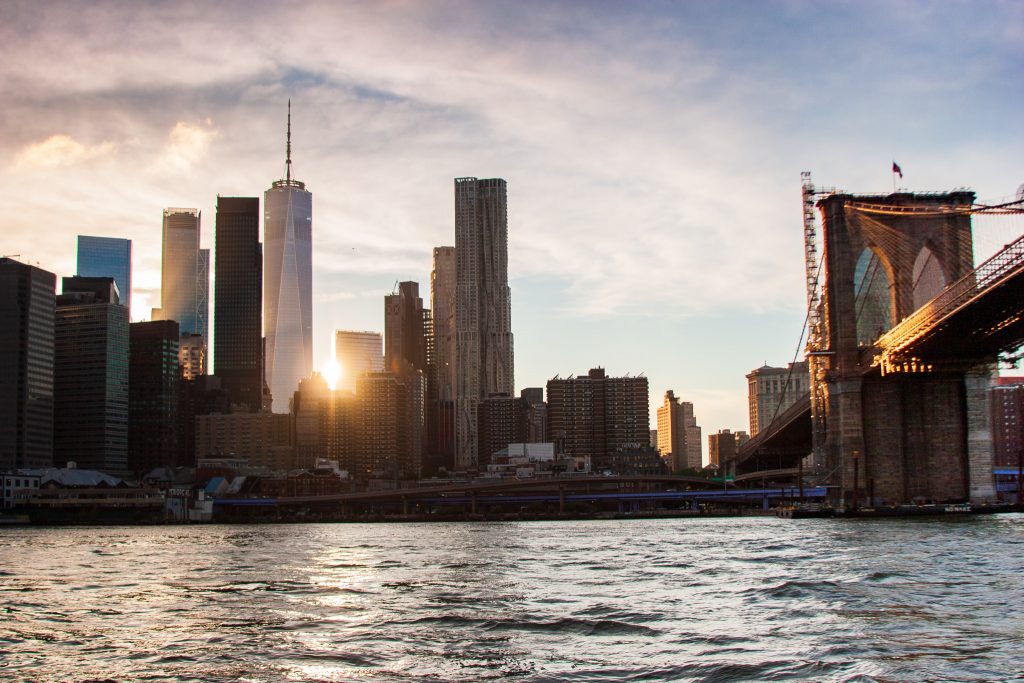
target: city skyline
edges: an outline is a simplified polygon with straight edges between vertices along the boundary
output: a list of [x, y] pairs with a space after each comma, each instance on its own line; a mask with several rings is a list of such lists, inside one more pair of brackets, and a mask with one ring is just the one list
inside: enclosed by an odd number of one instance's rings
[[[118, 6], [5, 6], [0, 30], [15, 59], [0, 68], [0, 80], [12, 97], [0, 122], [0, 184], [15, 201], [0, 250], [62, 276], [73, 275], [76, 234], [122, 237], [134, 241], [134, 319], [144, 320], [159, 302], [159, 214], [166, 206], [194, 206], [212, 216], [216, 195], [256, 196], [279, 166], [279, 108], [289, 95], [301, 102], [302, 176], [317, 190], [318, 233], [313, 245], [314, 368], [327, 361], [333, 328], [384, 330], [380, 300], [397, 279], [428, 283], [432, 247], [453, 243], [450, 179], [470, 175], [509, 180], [509, 283], [514, 290], [517, 389], [599, 364], [615, 375], [644, 372], [650, 381], [652, 411], [667, 388], [694, 405], [708, 434], [747, 425], [746, 374], [763, 364], [782, 367], [793, 360], [804, 308], [798, 173], [810, 169], [819, 183], [860, 190], [887, 189], [893, 157], [907, 176], [899, 184], [919, 191], [970, 185], [983, 201], [1014, 193], [1022, 142], [1008, 137], [1023, 97], [1012, 85], [1022, 69], [1022, 11], [1017, 4], [993, 4], [979, 17], [967, 6], [917, 4], [815, 7], [751, 3], [743, 14], [717, 7], [577, 5], [476, 7], [466, 14], [450, 4], [403, 9], [407, 22], [393, 6], [328, 8], [313, 3], [286, 23], [267, 6], [242, 19], [228, 8], [205, 8], [204, 18], [144, 11], [133, 15], [115, 49], [99, 45], [126, 13]], [[267, 27], [306, 37], [241, 42], [216, 30], [229, 19], [266, 38]], [[180, 19], [189, 37], [172, 51], [145, 38], [169, 19]], [[315, 55], [287, 46], [330, 45]], [[202, 247], [214, 246], [208, 229]]]

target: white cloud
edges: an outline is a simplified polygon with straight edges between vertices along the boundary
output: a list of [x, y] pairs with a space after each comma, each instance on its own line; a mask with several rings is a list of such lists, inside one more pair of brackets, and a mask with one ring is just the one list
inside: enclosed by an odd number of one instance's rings
[[75, 164], [108, 154], [113, 151], [115, 147], [113, 143], [107, 142], [92, 146], [83, 144], [67, 134], [55, 134], [42, 141], [26, 145], [15, 156], [15, 165], [19, 167], [51, 167]]
[[218, 130], [214, 128], [211, 118], [207, 118], [201, 122], [195, 123], [184, 121], [178, 121], [169, 133], [167, 141], [157, 161], [156, 168], [163, 171], [178, 172], [189, 170], [193, 165], [204, 159], [212, 142], [219, 134]]

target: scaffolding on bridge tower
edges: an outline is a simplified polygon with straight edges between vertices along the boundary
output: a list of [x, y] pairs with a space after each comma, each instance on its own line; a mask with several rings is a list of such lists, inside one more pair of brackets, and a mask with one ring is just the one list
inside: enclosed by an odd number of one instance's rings
[[818, 251], [818, 233], [816, 199], [819, 195], [833, 193], [833, 189], [816, 190], [809, 171], [801, 172], [807, 306], [807, 340], [805, 351], [808, 368], [811, 406], [812, 450], [812, 473], [821, 476], [825, 461], [826, 426], [825, 421], [827, 396], [825, 391], [824, 374], [827, 367], [828, 350], [824, 348], [822, 326], [822, 308], [820, 279], [822, 264]]

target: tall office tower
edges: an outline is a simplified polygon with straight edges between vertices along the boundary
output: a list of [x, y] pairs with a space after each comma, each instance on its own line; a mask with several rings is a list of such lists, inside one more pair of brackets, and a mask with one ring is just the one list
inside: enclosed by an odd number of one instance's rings
[[312, 196], [303, 183], [292, 178], [290, 107], [289, 99], [287, 133], [285, 178], [274, 182], [264, 195], [264, 319], [266, 335], [265, 375], [273, 400], [273, 410], [287, 413], [289, 398], [297, 388], [300, 380], [310, 376], [313, 368], [312, 357]]
[[548, 439], [556, 444], [556, 452], [571, 456], [592, 456], [594, 469], [600, 469], [617, 453], [636, 450], [647, 446], [649, 439], [649, 405], [648, 382], [647, 377], [607, 377], [603, 368], [591, 369], [586, 377], [554, 378], [547, 382], [548, 410]]
[[668, 390], [665, 395], [663, 405], [657, 410], [657, 446], [662, 456], [667, 462], [674, 473], [687, 469], [700, 469], [702, 465], [701, 429], [696, 423], [692, 403], [679, 401], [672, 390]]
[[425, 323], [428, 318], [428, 313], [423, 307], [423, 302], [419, 295], [418, 283], [408, 281], [399, 283], [399, 290], [385, 297], [384, 367], [388, 371], [396, 373], [408, 371], [421, 371], [426, 373], [427, 343], [425, 332]]
[[179, 366], [179, 325], [174, 319], [133, 323], [129, 324], [129, 404], [128, 467], [139, 478], [156, 467], [173, 467], [178, 465], [178, 413], [180, 373]]
[[0, 258], [0, 344], [0, 470], [50, 467], [53, 463], [54, 380], [54, 340], [55, 274], [8, 258]]
[[77, 265], [77, 275], [84, 277], [107, 277], [115, 279], [121, 303], [131, 312], [131, 293], [132, 243], [129, 239], [88, 236], [78, 236]]
[[259, 199], [246, 197], [218, 197], [216, 220], [215, 251], [215, 279], [214, 354], [215, 372], [233, 404], [257, 411], [261, 409], [263, 397], [263, 340], [261, 332], [262, 294], [262, 254], [259, 239]]
[[781, 414], [809, 391], [808, 365], [806, 361], [789, 364], [787, 368], [770, 367], [766, 365], [754, 370], [746, 376], [748, 383], [748, 402], [750, 435], [754, 436], [769, 425], [775, 417]]
[[207, 337], [207, 331], [201, 328], [201, 320], [205, 322], [206, 316], [202, 315], [199, 290], [202, 259], [199, 248], [201, 216], [200, 210], [185, 208], [168, 208], [163, 210], [162, 239], [161, 306], [152, 310], [152, 320], [172, 320], [178, 322], [181, 334], [197, 334]]
[[454, 401], [456, 336], [455, 300], [456, 280], [456, 247], [443, 246], [433, 248], [433, 269], [431, 275], [431, 313], [434, 341], [434, 356], [437, 369], [435, 373], [437, 380], [437, 399], [444, 401]]
[[81, 468], [99, 470], [110, 473], [126, 473], [128, 469], [129, 354], [129, 310], [121, 304], [114, 278], [65, 277], [62, 281], [63, 293], [56, 298], [54, 397], [54, 464], [62, 467], [72, 460]]
[[335, 360], [341, 372], [336, 389], [355, 393], [358, 378], [364, 373], [378, 373], [384, 371], [382, 348], [383, 343], [381, 334], [376, 332], [335, 330]]
[[513, 346], [507, 267], [507, 211], [506, 182], [502, 179], [456, 178], [455, 183], [456, 271], [456, 391], [456, 462], [461, 467], [478, 467], [477, 410], [478, 403], [491, 394], [504, 393], [511, 395], [514, 389]]
[[456, 343], [455, 300], [456, 278], [455, 272], [456, 252], [454, 246], [441, 246], [433, 249], [433, 267], [431, 275], [431, 364], [428, 386], [428, 440], [427, 453], [429, 470], [434, 471], [441, 467], [452, 469], [455, 459], [455, 353]]

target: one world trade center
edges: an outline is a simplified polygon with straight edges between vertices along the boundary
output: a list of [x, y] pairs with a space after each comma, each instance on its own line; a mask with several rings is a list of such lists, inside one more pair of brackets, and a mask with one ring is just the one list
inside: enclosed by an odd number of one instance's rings
[[312, 256], [311, 239], [312, 217], [312, 196], [303, 183], [292, 178], [290, 100], [288, 101], [288, 116], [285, 178], [272, 183], [272, 187], [265, 192], [263, 300], [264, 305], [265, 355], [265, 377], [273, 398], [273, 412], [283, 413], [289, 410], [289, 400], [301, 380], [312, 373]]

